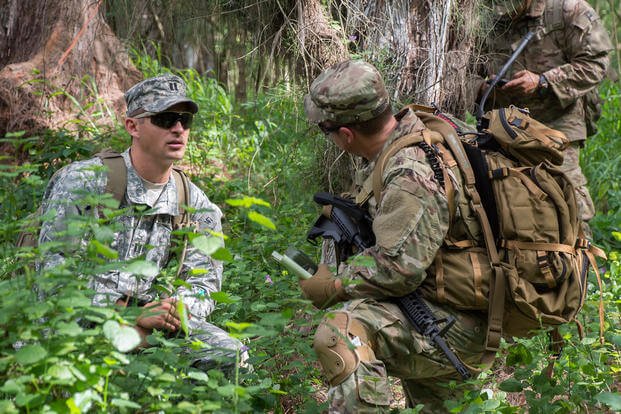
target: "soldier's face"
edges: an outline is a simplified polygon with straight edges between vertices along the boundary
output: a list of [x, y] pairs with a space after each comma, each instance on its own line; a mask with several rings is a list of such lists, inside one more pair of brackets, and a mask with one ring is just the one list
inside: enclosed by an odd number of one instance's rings
[[[187, 145], [190, 129], [183, 126], [181, 121], [178, 121], [168, 128], [156, 125], [157, 121], [150, 118], [135, 120], [135, 129], [132, 130], [128, 129], [133, 138], [132, 151], [136, 151], [158, 163], [161, 161], [169, 163], [183, 158]], [[166, 112], [175, 112], [182, 113], [188, 110], [184, 104], [178, 104], [167, 109]]]

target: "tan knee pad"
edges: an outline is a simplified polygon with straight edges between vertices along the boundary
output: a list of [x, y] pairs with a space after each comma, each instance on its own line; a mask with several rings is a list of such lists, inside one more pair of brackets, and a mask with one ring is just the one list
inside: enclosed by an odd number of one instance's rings
[[376, 359], [374, 353], [368, 342], [368, 336], [363, 326], [346, 312], [334, 312], [323, 320], [316, 332], [313, 345], [324, 372], [332, 386], [336, 386], [342, 382], [357, 369], [361, 361], [372, 361]]

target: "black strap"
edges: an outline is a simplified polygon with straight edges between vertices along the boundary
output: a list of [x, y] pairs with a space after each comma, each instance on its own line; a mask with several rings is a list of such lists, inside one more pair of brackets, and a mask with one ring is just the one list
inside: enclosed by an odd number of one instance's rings
[[444, 175], [442, 166], [439, 160], [439, 156], [436, 150], [430, 145], [423, 141], [422, 141], [417, 144], [425, 153], [427, 159], [434, 173], [434, 176], [439, 183], [443, 189], [445, 184], [444, 179]]
[[480, 196], [482, 205], [488, 218], [493, 236], [495, 241], [499, 240], [500, 235], [499, 220], [496, 203], [492, 186], [489, 176], [489, 166], [484, 156], [484, 152], [477, 148], [464, 142], [463, 147], [470, 162], [475, 178], [475, 187]]

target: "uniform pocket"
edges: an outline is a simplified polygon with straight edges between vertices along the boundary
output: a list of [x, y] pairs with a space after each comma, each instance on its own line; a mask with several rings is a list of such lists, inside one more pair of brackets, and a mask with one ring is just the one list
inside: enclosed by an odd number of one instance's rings
[[390, 406], [391, 393], [387, 374], [384, 366], [380, 361], [374, 362], [361, 361], [356, 373], [356, 378], [358, 393], [360, 400], [366, 403], [377, 406]]

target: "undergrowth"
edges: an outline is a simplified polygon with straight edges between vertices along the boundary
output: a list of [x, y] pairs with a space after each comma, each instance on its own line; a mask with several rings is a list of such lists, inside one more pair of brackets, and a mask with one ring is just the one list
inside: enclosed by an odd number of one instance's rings
[[[320, 412], [326, 408], [323, 396], [327, 386], [318, 369], [311, 346], [314, 329], [322, 314], [301, 298], [296, 280], [269, 258], [272, 250], [282, 251], [293, 244], [318, 260], [318, 250], [305, 241], [306, 233], [319, 211], [311, 201], [324, 171], [318, 171], [315, 160], [320, 158], [322, 136], [309, 129], [300, 110], [301, 91], [278, 87], [250, 102], [234, 102], [228, 93], [212, 79], [188, 70], [177, 73], [184, 78], [200, 110], [192, 131], [184, 166], [198, 186], [225, 212], [226, 249], [230, 258], [225, 265], [223, 291], [217, 295], [217, 307], [209, 320], [241, 339], [250, 350], [252, 370], [231, 376], [217, 370], [203, 372], [192, 369], [181, 351], [188, 339], [153, 337], [157, 347], [145, 352], [122, 352], [124, 323], [131, 323], [137, 316], [131, 312], [92, 307], [84, 279], [105, 267], [107, 217], [79, 222], [79, 230], [93, 236], [91, 243], [63, 266], [41, 275], [33, 271], [33, 263], [50, 245], [32, 249], [15, 249], [14, 240], [27, 215], [37, 208], [47, 180], [56, 169], [72, 160], [85, 159], [105, 146], [123, 150], [130, 142], [121, 128], [93, 129], [78, 135], [65, 131], [51, 131], [39, 136], [8, 135], [3, 140], [28, 154], [28, 161], [17, 165], [6, 160], [0, 163], [0, 250], [0, 303], [0, 412]], [[600, 343], [598, 311], [600, 296], [595, 278], [590, 278], [588, 301], [579, 319], [586, 332], [582, 338], [574, 325], [561, 328], [567, 344], [554, 365], [552, 377], [544, 375], [550, 356], [546, 333], [504, 344], [497, 367], [505, 373], [500, 383], [490, 370], [474, 381], [476, 392], [466, 392], [460, 400], [446, 402], [453, 412], [496, 412], [565, 413], [621, 410], [619, 384], [621, 337], [621, 276], [619, 268], [621, 213], [619, 182], [620, 124], [616, 114], [621, 106], [619, 85], [610, 85], [603, 91], [606, 103], [599, 134], [588, 142], [581, 159], [600, 213], [591, 223], [598, 242], [605, 246], [610, 258], [605, 267], [603, 300], [605, 331]], [[136, 56], [137, 64], [147, 77], [169, 71], [154, 60]]]

